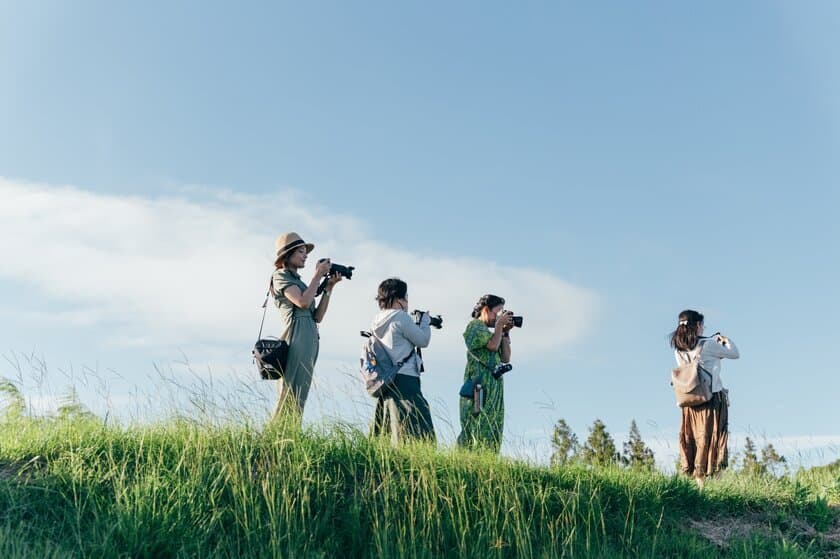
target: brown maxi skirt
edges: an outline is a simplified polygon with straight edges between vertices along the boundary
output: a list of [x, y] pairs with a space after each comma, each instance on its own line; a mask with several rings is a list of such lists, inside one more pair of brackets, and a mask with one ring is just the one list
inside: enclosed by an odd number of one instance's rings
[[728, 393], [726, 389], [714, 393], [710, 401], [699, 406], [682, 408], [682, 416], [679, 443], [681, 469], [687, 475], [700, 478], [714, 474], [728, 466], [728, 410], [729, 404]]

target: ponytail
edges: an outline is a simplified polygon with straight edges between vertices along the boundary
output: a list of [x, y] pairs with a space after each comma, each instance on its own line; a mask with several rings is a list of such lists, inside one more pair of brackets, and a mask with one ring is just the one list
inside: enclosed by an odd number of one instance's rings
[[684, 310], [679, 315], [677, 328], [671, 335], [670, 343], [673, 348], [682, 351], [688, 351], [692, 350], [697, 346], [698, 340], [698, 331], [700, 326], [704, 321], [704, 316], [699, 312], [692, 310]]

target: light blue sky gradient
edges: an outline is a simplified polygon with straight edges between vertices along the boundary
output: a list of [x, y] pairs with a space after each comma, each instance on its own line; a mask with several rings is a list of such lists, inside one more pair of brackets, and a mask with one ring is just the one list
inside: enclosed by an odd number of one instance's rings
[[[742, 360], [724, 364], [723, 377], [733, 396], [732, 431], [773, 438], [840, 437], [840, 377], [832, 355], [838, 334], [838, 232], [840, 123], [839, 8], [831, 2], [593, 3], [384, 2], [216, 3], [0, 2], [0, 176], [17, 184], [70, 185], [93, 196], [148, 202], [172, 196], [200, 205], [223, 191], [265, 198], [291, 196], [326, 220], [340, 215], [363, 225], [366, 238], [424, 258], [423, 264], [472, 260], [543, 272], [594, 294], [598, 300], [576, 340], [524, 360], [508, 379], [510, 430], [521, 435], [548, 432], [557, 417], [565, 417], [582, 438], [596, 417], [621, 434], [634, 417], [645, 432], [669, 436], [679, 425], [666, 378], [674, 360], [665, 340], [682, 308], [696, 308], [707, 315], [707, 329], [728, 333], [741, 347]], [[89, 318], [84, 329], [45, 319], [57, 308], [85, 310], [90, 300], [49, 299], [42, 286], [19, 275], [0, 274], [0, 351], [39, 354], [59, 368], [96, 367], [132, 377], [179, 351], [165, 346], [121, 348], [101, 341], [119, 331], [119, 320]], [[455, 394], [462, 370], [456, 369], [430, 383], [441, 399]], [[273, 235], [291, 228], [311, 237], [304, 223], [272, 222], [272, 208], [263, 209], [263, 224]], [[55, 270], [45, 261], [44, 274], [95, 274], [99, 272], [80, 260], [77, 270]], [[524, 281], [508, 299], [521, 301], [540, 290]], [[448, 316], [446, 334], [457, 338], [465, 320]], [[837, 445], [812, 461], [837, 459]]]

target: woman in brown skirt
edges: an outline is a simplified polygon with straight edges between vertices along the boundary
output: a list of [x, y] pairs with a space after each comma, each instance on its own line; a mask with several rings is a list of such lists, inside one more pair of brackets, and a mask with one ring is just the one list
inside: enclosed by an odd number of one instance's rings
[[739, 351], [730, 339], [717, 333], [710, 337], [704, 337], [704, 316], [695, 310], [685, 310], [679, 314], [677, 327], [671, 336], [671, 344], [675, 351], [675, 356], [678, 366], [699, 358], [699, 365], [712, 376], [712, 397], [710, 401], [698, 406], [680, 408], [682, 413], [679, 442], [681, 468], [684, 474], [694, 477], [702, 490], [706, 476], [716, 474], [728, 465], [728, 391], [723, 387], [720, 376], [722, 358], [739, 359]]

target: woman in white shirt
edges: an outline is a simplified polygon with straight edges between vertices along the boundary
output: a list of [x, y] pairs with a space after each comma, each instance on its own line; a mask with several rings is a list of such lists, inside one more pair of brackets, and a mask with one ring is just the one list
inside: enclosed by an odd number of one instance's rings
[[699, 357], [701, 367], [712, 376], [712, 399], [699, 406], [681, 408], [682, 413], [679, 442], [681, 470], [687, 475], [693, 476], [702, 489], [706, 476], [716, 474], [728, 465], [728, 391], [723, 387], [720, 376], [722, 358], [739, 359], [739, 351], [730, 339], [719, 334], [704, 338], [704, 316], [695, 310], [685, 310], [679, 314], [677, 327], [671, 336], [671, 345], [674, 349], [677, 365], [683, 365]]
[[435, 434], [429, 404], [421, 392], [420, 375], [424, 370], [419, 348], [427, 347], [430, 341], [430, 317], [428, 313], [420, 314], [418, 323], [408, 314], [407, 283], [397, 278], [389, 278], [380, 283], [376, 299], [380, 309], [373, 321], [370, 333], [380, 340], [394, 363], [403, 362], [392, 383], [382, 389], [382, 393], [377, 402], [372, 432], [377, 435], [390, 433], [392, 443], [396, 445], [399, 441], [407, 439], [423, 439], [434, 442]]

